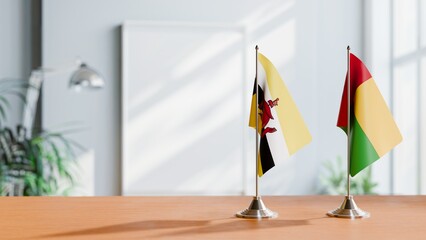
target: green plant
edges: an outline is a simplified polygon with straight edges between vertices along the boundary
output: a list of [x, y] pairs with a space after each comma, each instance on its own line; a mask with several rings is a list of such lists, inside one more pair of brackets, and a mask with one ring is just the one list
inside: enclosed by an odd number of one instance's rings
[[81, 148], [79, 144], [64, 136], [69, 130], [55, 132], [47, 131], [41, 131], [34, 134], [26, 134], [30, 130], [18, 125], [15, 131], [8, 127], [4, 127], [4, 121], [7, 117], [6, 110], [10, 109], [9, 96], [14, 96], [20, 98], [25, 104], [25, 96], [24, 91], [31, 87], [29, 84], [15, 80], [4, 80], [0, 82], [0, 194], [9, 196], [59, 195], [67, 195], [68, 191], [73, 187], [75, 182], [72, 169], [76, 166], [74, 148]]
[[[2, 195], [22, 195], [26, 196], [43, 195], [62, 195], [67, 193], [61, 190], [67, 191], [74, 186], [74, 180], [72, 170], [72, 166], [74, 163], [75, 156], [73, 148], [78, 145], [60, 133], [46, 132], [42, 132], [30, 138], [25, 137], [26, 128], [18, 126], [15, 132], [8, 128], [3, 128], [0, 132], [0, 162], [2, 167], [0, 172]], [[64, 190], [60, 185], [68, 187]]]
[[[320, 193], [325, 194], [339, 195], [343, 195], [347, 193], [347, 175], [346, 162], [344, 165], [341, 157], [337, 157], [337, 161], [334, 162], [330, 161], [326, 161], [323, 166], [326, 173], [320, 176], [321, 186]], [[375, 189], [378, 184], [372, 180], [372, 170], [370, 166], [364, 170], [351, 179], [351, 194], [361, 195], [376, 194]]]

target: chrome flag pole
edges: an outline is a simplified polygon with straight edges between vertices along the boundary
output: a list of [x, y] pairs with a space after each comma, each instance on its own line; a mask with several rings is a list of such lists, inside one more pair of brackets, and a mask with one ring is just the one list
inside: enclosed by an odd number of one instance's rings
[[254, 218], [258, 219], [265, 218], [274, 218], [278, 216], [278, 214], [268, 209], [263, 202], [259, 194], [259, 164], [259, 129], [258, 125], [259, 121], [258, 116], [259, 118], [258, 103], [259, 105], [258, 84], [258, 52], [259, 48], [256, 44], [255, 51], [256, 49], [256, 62], [255, 81], [256, 107], [256, 122], [255, 120], [256, 128], [255, 132], [256, 136], [256, 152], [255, 150], [256, 155], [255, 159], [256, 159], [255, 179], [256, 191], [250, 206], [246, 209], [237, 213], [236, 216], [242, 218]]
[[367, 218], [371, 215], [369, 213], [362, 210], [357, 206], [354, 200], [352, 195], [350, 195], [350, 175], [351, 153], [351, 96], [351, 86], [350, 51], [350, 45], [347, 48], [347, 193], [343, 202], [340, 207], [334, 210], [328, 212], [327, 215], [332, 217], [349, 218]]

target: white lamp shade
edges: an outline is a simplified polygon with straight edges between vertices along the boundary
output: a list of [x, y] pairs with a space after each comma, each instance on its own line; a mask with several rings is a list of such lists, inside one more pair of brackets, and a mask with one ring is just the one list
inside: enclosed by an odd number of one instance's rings
[[98, 89], [102, 88], [105, 84], [103, 79], [98, 72], [91, 68], [86, 65], [87, 64], [82, 63], [79, 67], [72, 75], [69, 84], [71, 88], [75, 88], [77, 89], [81, 88]]

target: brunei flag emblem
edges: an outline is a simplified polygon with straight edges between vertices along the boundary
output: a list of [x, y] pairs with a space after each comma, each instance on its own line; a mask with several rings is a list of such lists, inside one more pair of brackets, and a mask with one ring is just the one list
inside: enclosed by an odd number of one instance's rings
[[[280, 161], [289, 157], [311, 141], [312, 138], [307, 127], [290, 94], [287, 88], [273, 64], [262, 54], [258, 52], [258, 61], [260, 65], [257, 84], [257, 96], [256, 93], [256, 86], [254, 86], [250, 113], [249, 126], [256, 129], [256, 107], [258, 108], [257, 113], [258, 126], [257, 129], [260, 136], [258, 175], [261, 176], [274, 166], [276, 162]], [[256, 105], [256, 98], [258, 101]]]

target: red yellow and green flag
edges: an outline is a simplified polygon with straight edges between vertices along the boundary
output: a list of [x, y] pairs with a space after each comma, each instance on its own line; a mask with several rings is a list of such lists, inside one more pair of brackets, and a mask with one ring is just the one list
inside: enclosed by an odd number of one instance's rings
[[[350, 56], [350, 91], [350, 112], [351, 116], [350, 129], [350, 175], [354, 176], [368, 166], [383, 156], [402, 141], [402, 136], [375, 82], [368, 70], [361, 60], [351, 53]], [[348, 78], [346, 77], [337, 124], [337, 126], [341, 128], [347, 133], [348, 123], [348, 94], [347, 90]]]
[[[257, 96], [255, 85], [253, 91], [249, 124], [250, 127], [256, 128], [256, 107], [258, 107], [258, 132], [260, 135], [259, 155], [257, 161], [259, 162], [258, 175], [261, 176], [274, 166], [276, 162], [287, 158], [291, 155], [310, 142], [312, 138], [306, 125], [296, 105], [287, 88], [273, 64], [262, 54], [258, 52], [258, 61], [260, 65], [257, 84]], [[256, 105], [256, 98], [259, 100]]]

